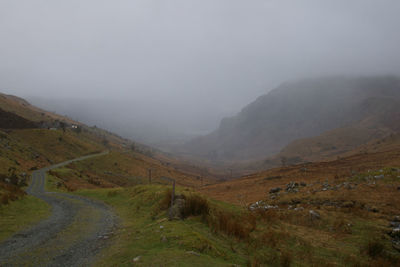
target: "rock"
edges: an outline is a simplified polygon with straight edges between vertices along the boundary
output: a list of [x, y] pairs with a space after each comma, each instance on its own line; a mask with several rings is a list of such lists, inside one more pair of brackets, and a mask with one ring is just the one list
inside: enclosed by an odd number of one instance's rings
[[346, 208], [350, 208], [354, 207], [354, 203], [351, 201], [345, 201], [344, 203], [343, 201], [342, 207]]
[[400, 241], [400, 228], [396, 228], [392, 229], [392, 230], [389, 235], [396, 240]]
[[309, 210], [309, 212], [311, 220], [319, 220], [321, 217], [319, 213], [313, 210]]
[[389, 222], [390, 227], [396, 228], [400, 228], [400, 222], [391, 221], [390, 224]]
[[298, 207], [294, 208], [294, 211], [302, 211], [305, 209], [302, 207]]
[[294, 192], [294, 193], [298, 192], [298, 188], [299, 184], [296, 182], [291, 182], [287, 184], [286, 187], [286, 191], [289, 192]]
[[164, 243], [168, 241], [166, 237], [164, 236], [161, 237], [161, 242], [165, 242]]
[[272, 194], [277, 193], [283, 189], [279, 187], [277, 187], [275, 188], [270, 189], [269, 193]]
[[393, 248], [400, 252], [400, 241], [392, 241]]
[[383, 173], [382, 175], [379, 175], [373, 177], [376, 179], [383, 179], [384, 177]]
[[173, 219], [183, 219], [183, 210], [185, 206], [185, 199], [179, 198], [174, 201], [174, 205], [172, 207], [170, 211], [171, 212], [170, 215], [172, 218]]
[[160, 225], [160, 229], [163, 229], [165, 227], [162, 225]]
[[185, 253], [197, 256], [200, 256], [200, 254], [194, 251], [188, 251]]
[[138, 256], [134, 258], [133, 261], [134, 262], [139, 262], [141, 258], [141, 256]]
[[379, 212], [378, 208], [375, 206], [371, 206], [373, 207], [370, 207], [369, 211], [370, 209], [370, 211], [375, 213]]
[[275, 205], [266, 205], [263, 207], [265, 209], [263, 210], [276, 209], [279, 207]]

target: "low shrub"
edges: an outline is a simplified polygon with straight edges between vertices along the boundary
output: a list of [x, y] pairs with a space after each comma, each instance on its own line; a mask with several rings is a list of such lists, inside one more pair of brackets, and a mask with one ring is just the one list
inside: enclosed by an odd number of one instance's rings
[[4, 194], [2, 196], [1, 194], [0, 202], [2, 205], [6, 205], [10, 202], [9, 201], [8, 195]]
[[107, 193], [107, 197], [115, 197], [118, 193], [118, 192], [114, 190], [115, 191], [110, 191]]
[[210, 209], [208, 200], [203, 197], [202, 197], [198, 195], [192, 194], [188, 196], [185, 196], [185, 206], [182, 212], [182, 214], [184, 218], [190, 216], [198, 216], [200, 215], [204, 217], [202, 218], [205, 218], [209, 215]]
[[290, 267], [292, 265], [293, 259], [292, 255], [288, 252], [282, 252], [281, 256], [280, 257], [280, 265], [283, 267]]
[[172, 191], [173, 190], [169, 188], [164, 191], [163, 196], [160, 201], [159, 204], [160, 211], [161, 210], [165, 210], [169, 208], [171, 203]]
[[366, 254], [372, 258], [377, 258], [383, 254], [384, 250], [384, 246], [380, 241], [376, 240], [370, 240], [364, 247], [363, 249]]
[[208, 223], [210, 228], [215, 232], [221, 232], [226, 234], [230, 236], [233, 236], [241, 240], [248, 240], [251, 232], [255, 230], [256, 226], [256, 220], [255, 216], [250, 213], [237, 214], [230, 212], [214, 209], [208, 217]]

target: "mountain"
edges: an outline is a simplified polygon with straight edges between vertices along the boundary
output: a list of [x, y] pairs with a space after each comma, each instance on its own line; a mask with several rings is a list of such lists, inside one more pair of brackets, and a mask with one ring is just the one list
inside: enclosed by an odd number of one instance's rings
[[[303, 80], [285, 83], [265, 95], [261, 96], [244, 108], [240, 113], [233, 117], [223, 119], [218, 129], [208, 135], [197, 138], [185, 144], [180, 151], [184, 153], [216, 161], [264, 159], [281, 152], [292, 157], [300, 157], [310, 153], [309, 149], [315, 147], [320, 150], [334, 150], [341, 153], [348, 151], [370, 140], [382, 137], [400, 131], [400, 78], [391, 76], [371, 77], [341, 77], [337, 76]], [[301, 149], [308, 152], [299, 152]]]

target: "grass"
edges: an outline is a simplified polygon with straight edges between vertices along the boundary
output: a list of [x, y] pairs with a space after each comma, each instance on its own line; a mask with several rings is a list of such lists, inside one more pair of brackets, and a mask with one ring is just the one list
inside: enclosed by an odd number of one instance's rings
[[50, 213], [50, 208], [48, 204], [41, 200], [35, 197], [31, 196], [26, 196], [21, 198], [6, 205], [0, 205], [0, 241], [4, 240], [21, 230], [26, 228], [47, 217]]
[[165, 195], [166, 187], [159, 185], [139, 185], [132, 188], [122, 189], [102, 189], [79, 191], [76, 194], [99, 199], [112, 206], [122, 220], [120, 229], [116, 234], [115, 243], [105, 252], [105, 256], [95, 265], [102, 266], [131, 266], [135, 257], [141, 256], [138, 266], [203, 266], [207, 265], [216, 266], [230, 266], [234, 263], [242, 265], [246, 265], [247, 259], [243, 253], [237, 253], [236, 249], [232, 249], [233, 244], [231, 238], [213, 234], [209, 227], [202, 220], [200, 216], [191, 216], [184, 220], [176, 220], [170, 221], [166, 220], [167, 212], [160, 206]]
[[[140, 256], [140, 260], [134, 264], [141, 266], [200, 266], [204, 265], [221, 266], [230, 266], [234, 264], [252, 266], [374, 266], [378, 265], [395, 266], [400, 260], [400, 255], [391, 246], [390, 239], [385, 234], [387, 230], [387, 220], [379, 214], [358, 212], [357, 207], [332, 209], [328, 207], [307, 207], [307, 203], [300, 203], [307, 208], [303, 211], [295, 211], [286, 209], [249, 212], [238, 206], [205, 198], [192, 190], [178, 187], [177, 195], [182, 195], [186, 202], [183, 212], [184, 220], [167, 221], [167, 212], [169, 197], [168, 187], [157, 185], [138, 185], [131, 188], [98, 189], [78, 191], [74, 193], [101, 200], [112, 206], [122, 220], [122, 228], [115, 233], [115, 242], [105, 253], [98, 266], [130, 266], [134, 258]], [[312, 208], [321, 214], [320, 220], [312, 220], [307, 212]], [[293, 194], [293, 198], [299, 199], [299, 195]]]

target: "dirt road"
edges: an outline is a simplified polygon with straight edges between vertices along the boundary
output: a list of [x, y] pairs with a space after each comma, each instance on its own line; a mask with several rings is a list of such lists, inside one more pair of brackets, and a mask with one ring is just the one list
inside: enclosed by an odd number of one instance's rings
[[102, 203], [66, 193], [45, 192], [45, 174], [48, 170], [68, 164], [74, 161], [83, 160], [88, 158], [105, 154], [105, 153], [87, 156], [58, 164], [33, 172], [32, 177], [32, 181], [26, 192], [45, 201], [51, 206], [52, 210], [51, 216], [32, 227], [16, 234], [9, 239], [0, 244], [0, 266], [88, 266], [92, 264], [96, 257], [107, 244], [113, 230], [116, 226], [117, 219], [110, 209]]

